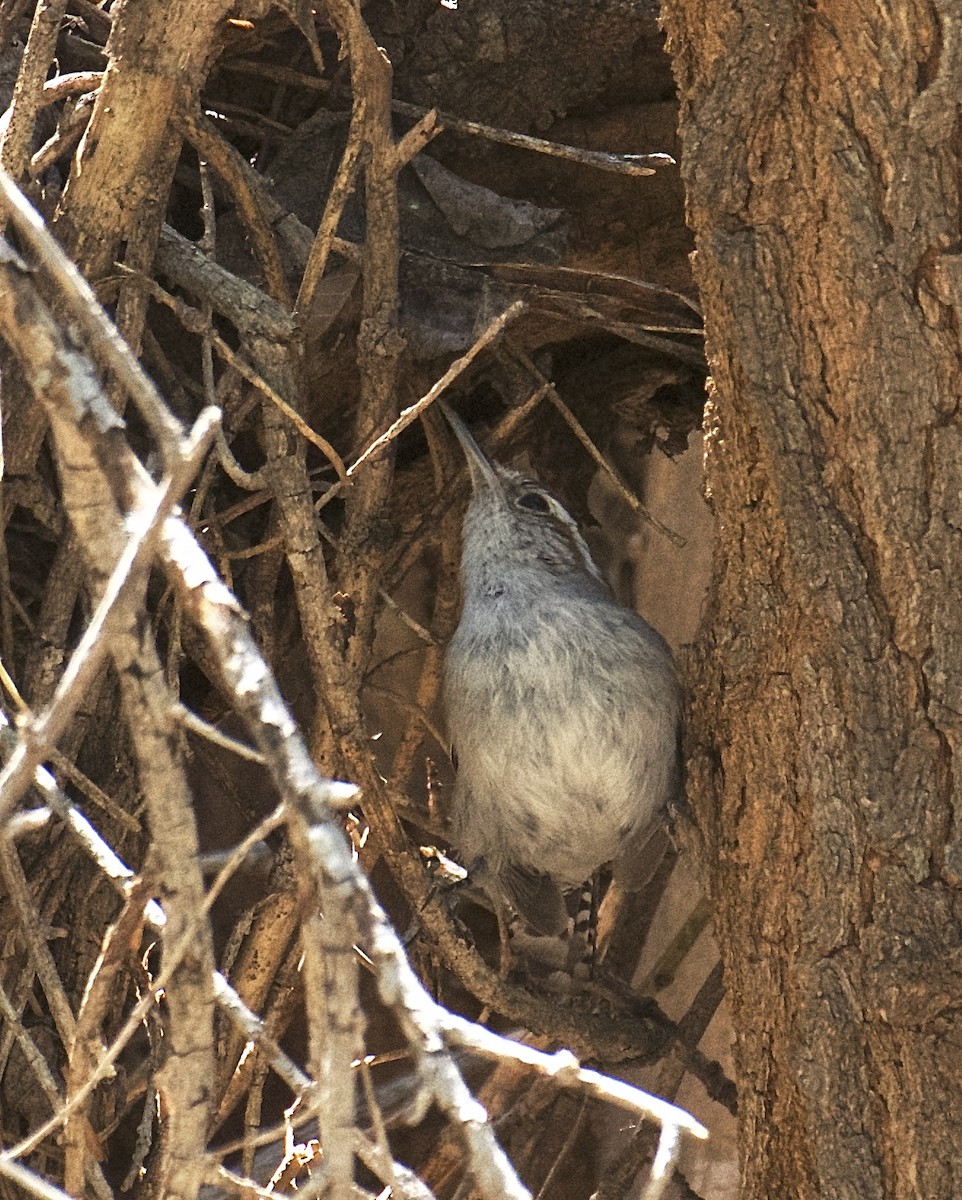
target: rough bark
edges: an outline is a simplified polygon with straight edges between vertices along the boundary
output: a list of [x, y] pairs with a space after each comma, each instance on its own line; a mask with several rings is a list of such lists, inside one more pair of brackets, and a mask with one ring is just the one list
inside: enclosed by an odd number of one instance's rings
[[959, 177], [960, 17], [948, 4], [913, 3], [887, 8], [857, 1], [835, 10], [793, 2], [739, 5], [669, 0], [664, 13], [681, 96], [684, 167], [714, 384], [708, 422], [708, 483], [719, 530], [715, 599], [700, 653], [692, 744], [692, 785], [733, 1008], [741, 1112], [744, 1197], [948, 1197], [962, 1192], [962, 1067], [957, 1000], [962, 963], [958, 754], [962, 732], [962, 610], [957, 601], [960, 508]]
[[[110, 269], [118, 242], [129, 233], [141, 207], [165, 200], [176, 161], [176, 143], [170, 131], [171, 116], [178, 102], [188, 109], [203, 82], [217, 43], [216, 32], [232, 6], [224, 0], [198, 4], [192, 0], [159, 6], [147, 0], [128, 0], [116, 9], [116, 21], [106, 51], [110, 59], [77, 160], [65, 192], [58, 228], [63, 242], [70, 247], [80, 267], [94, 280]], [[116, 113], [123, 114], [123, 123], [115, 119]]]

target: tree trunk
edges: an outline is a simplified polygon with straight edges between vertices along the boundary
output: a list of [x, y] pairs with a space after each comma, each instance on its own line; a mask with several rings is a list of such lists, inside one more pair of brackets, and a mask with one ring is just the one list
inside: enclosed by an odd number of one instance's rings
[[958, 420], [960, 255], [959, 16], [941, 3], [878, 6], [858, 0], [833, 14], [816, 4], [666, 0], [665, 17], [681, 99], [685, 173], [714, 385], [708, 412], [708, 483], [719, 529], [715, 596], [700, 651], [692, 736], [692, 788], [733, 1008], [743, 1143], [744, 1197], [948, 1197], [962, 1194], [962, 1061], [958, 999], [962, 977], [962, 812], [955, 755], [962, 747], [962, 606], [958, 601], [962, 431]]

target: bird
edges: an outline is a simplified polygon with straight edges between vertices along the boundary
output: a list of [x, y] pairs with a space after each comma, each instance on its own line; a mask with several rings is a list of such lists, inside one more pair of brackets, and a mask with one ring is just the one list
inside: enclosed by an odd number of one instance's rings
[[535, 933], [558, 936], [569, 926], [565, 897], [610, 862], [614, 879], [629, 891], [645, 885], [652, 872], [645, 845], [665, 826], [665, 812], [681, 798], [682, 691], [671, 648], [649, 622], [614, 600], [576, 523], [558, 499], [536, 480], [487, 458], [462, 420], [445, 404], [444, 411], [466, 457], [473, 491], [463, 520], [461, 570], [463, 605], [459, 623], [445, 651], [442, 696], [456, 772], [450, 808], [452, 840], [460, 861], [502, 920], [520, 916]]

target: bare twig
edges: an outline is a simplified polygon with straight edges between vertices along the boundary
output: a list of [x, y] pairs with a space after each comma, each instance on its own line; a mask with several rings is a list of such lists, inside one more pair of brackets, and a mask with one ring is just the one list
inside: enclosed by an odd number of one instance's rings
[[199, 717], [181, 704], [175, 708], [174, 713], [187, 729], [201, 737], [242, 758], [263, 765], [264, 758], [259, 752], [227, 735]]
[[[49, 1119], [16, 1144], [0, 1152], [0, 1166], [27, 1155], [69, 1118], [103, 1080], [108, 1078], [114, 1073], [114, 1064], [124, 1048], [138, 1031], [149, 1012], [156, 1002], [156, 994], [168, 988], [185, 955], [191, 953], [205, 914], [198, 910], [179, 938], [165, 950], [164, 966], [153, 982], [153, 988], [133, 1007], [109, 1046], [88, 1073], [82, 1086]], [[213, 973], [211, 982], [216, 982], [217, 975]]]
[[680, 1151], [679, 1127], [672, 1125], [663, 1125], [650, 1170], [649, 1180], [640, 1200], [660, 1200], [671, 1178], [672, 1169]]
[[259, 1049], [266, 1057], [277, 1074], [287, 1085], [295, 1096], [309, 1096], [313, 1090], [313, 1081], [300, 1070], [276, 1043], [261, 1021], [242, 1002], [219, 972], [214, 975], [214, 987], [216, 999], [246, 1039], [255, 1042]]
[[49, 1101], [52, 1110], [56, 1110], [62, 1099], [59, 1087], [53, 1077], [46, 1061], [27, 1031], [17, 1011], [0, 982], [0, 1016], [12, 1031], [18, 1046], [41, 1088]]
[[289, 344], [295, 336], [295, 325], [289, 313], [261, 289], [237, 277], [205, 255], [199, 247], [168, 226], [164, 226], [159, 240], [155, 268], [179, 285], [210, 300], [215, 310], [229, 319], [244, 338], [261, 337], [279, 345]]
[[[299, 1089], [293, 1088], [294, 1076], [287, 1076], [289, 1060], [279, 1058], [275, 1053], [277, 1041], [282, 1037], [293, 1016], [298, 993], [299, 965], [301, 953], [299, 942], [295, 941], [279, 969], [274, 972], [272, 990], [260, 1026], [253, 1039], [247, 1033], [245, 1041], [254, 1040], [257, 1052], [243, 1054], [223, 1091], [218, 1110], [209, 1127], [212, 1135], [234, 1109], [248, 1087], [255, 1070], [261, 1075], [268, 1066], [292, 1088], [293, 1095], [307, 1095], [310, 1081], [305, 1079], [305, 1086]], [[241, 1149], [246, 1152], [254, 1138], [246, 1129]], [[236, 1028], [241, 1032], [240, 1019], [235, 1019]]]
[[708, 1138], [708, 1130], [685, 1111], [626, 1083], [581, 1066], [570, 1052], [562, 1051], [549, 1055], [530, 1046], [504, 1038], [483, 1027], [442, 1009], [437, 1016], [444, 1039], [453, 1044], [499, 1060], [510, 1059], [523, 1063], [556, 1081], [560, 1086], [583, 1092], [659, 1122], [663, 1127], [672, 1126], [699, 1139]]
[[325, 270], [333, 239], [346, 203], [354, 189], [359, 169], [363, 138], [362, 133], [365, 117], [363, 108], [355, 107], [348, 135], [348, 140], [324, 209], [303, 275], [295, 304], [295, 312], [303, 319]]
[[75, 1019], [48, 946], [47, 932], [41, 925], [20, 860], [15, 849], [5, 840], [0, 842], [0, 874], [8, 897], [17, 915], [20, 931], [34, 970], [40, 982], [58, 1033], [64, 1045], [69, 1045], [74, 1037]]
[[92, 803], [103, 810], [110, 818], [129, 833], [138, 834], [142, 831], [141, 823], [88, 778], [78, 767], [54, 747], [49, 754], [49, 760], [58, 774], [69, 781]]
[[259, 206], [256, 194], [249, 179], [253, 172], [251, 166], [236, 149], [220, 137], [212, 123], [199, 113], [179, 113], [178, 125], [199, 156], [214, 168], [237, 200], [239, 210], [263, 270], [268, 294], [280, 304], [289, 309], [292, 302], [290, 293], [274, 237]]
[[52, 0], [37, 6], [15, 85], [13, 100], [8, 111], [8, 122], [0, 140], [0, 168], [19, 179], [25, 170], [29, 154], [29, 148], [37, 113], [41, 107], [45, 79], [56, 50], [56, 43], [66, 6], [66, 0]]
[[[481, 136], [488, 140], [568, 160], [599, 169], [634, 176], [650, 176], [656, 173], [656, 167], [675, 166], [675, 161], [670, 155], [662, 153], [640, 154], [621, 154], [583, 149], [479, 123], [439, 112], [436, 119], [441, 130], [446, 128], [458, 132]], [[395, 99], [392, 104], [393, 109], [410, 117], [423, 118], [426, 110]]]
[[[37, 771], [35, 782], [50, 805], [78, 838], [83, 848], [117, 890], [128, 908], [137, 894], [135, 874], [116, 854], [66, 796], [61, 792], [47, 771], [42, 768]], [[215, 998], [246, 1037], [255, 1042], [280, 1076], [296, 1094], [309, 1091], [311, 1084], [307, 1076], [303, 1075], [279, 1049], [261, 1022], [243, 1003], [221, 974], [215, 973], [213, 983]], [[157, 933], [164, 929], [166, 921], [162, 908], [153, 900], [147, 900], [143, 908], [143, 918]], [[357, 791], [352, 786], [334, 783], [331, 795], [339, 804]], [[15, 742], [16, 734], [0, 720], [0, 742], [9, 750]], [[262, 762], [264, 757], [219, 734], [223, 742], [236, 752], [242, 751]], [[224, 881], [240, 857], [236, 851], [221, 872], [220, 881]], [[256, 836], [263, 836], [267, 827], [260, 827], [243, 844], [245, 852]], [[207, 897], [204, 908], [207, 912], [222, 882], [218, 882]], [[66, 1117], [74, 1110], [68, 1105]], [[82, 1096], [75, 1103], [82, 1103]]]
[[14, 223], [19, 233], [58, 287], [72, 319], [101, 358], [102, 365], [112, 371], [128, 392], [154, 436], [168, 466], [179, 457], [181, 429], [139, 366], [135, 357], [99, 304], [91, 288], [72, 262], [49, 234], [41, 219], [4, 172], [0, 171], [0, 206]]
[[[146, 888], [141, 884], [132, 887], [126, 903], [117, 919], [105, 935], [98, 958], [87, 984], [77, 1020], [74, 1038], [68, 1044], [67, 1093], [68, 1101], [81, 1090], [102, 1049], [99, 1042], [99, 1031], [111, 1004], [115, 1004], [114, 985], [121, 970], [125, 966], [132, 942], [144, 923], [144, 904]], [[89, 1150], [89, 1132], [82, 1102], [70, 1108], [64, 1131], [65, 1155], [64, 1183], [73, 1195], [82, 1195], [86, 1161]]]
[[667, 987], [673, 979], [676, 972], [702, 931], [711, 920], [713, 911], [711, 903], [704, 897], [700, 897], [688, 916], [639, 987], [641, 994], [649, 994]]
[[74, 147], [83, 135], [92, 111], [92, 100], [86, 104], [82, 98], [80, 103], [70, 106], [69, 111], [62, 116], [54, 133], [30, 158], [29, 167], [30, 178], [36, 182], [46, 169]]
[[543, 1182], [540, 1187], [535, 1200], [544, 1200], [549, 1193], [549, 1189], [554, 1181], [558, 1176], [568, 1156], [575, 1145], [583, 1127], [585, 1115], [587, 1108], [587, 1097], [583, 1097], [580, 1104], [577, 1115], [566, 1135], [565, 1140]]
[[[365, 160], [365, 238], [362, 259], [361, 319], [358, 340], [359, 404], [355, 426], [356, 443], [362, 444], [394, 418], [398, 410], [397, 387], [401, 355], [406, 344], [399, 328], [399, 279], [400, 239], [397, 175], [400, 165], [393, 133], [391, 107], [392, 71], [390, 62], [377, 44], [353, 0], [328, 0], [327, 9], [350, 60], [354, 115], [362, 135]], [[390, 493], [394, 465], [386, 455], [369, 463], [356, 488], [348, 495], [339, 567], [340, 584], [352, 598], [354, 627], [349, 636], [346, 656], [348, 668], [357, 677], [362, 672], [370, 649], [384, 554], [373, 534]]]
[[330, 88], [330, 82], [325, 79], [270, 62], [259, 62], [254, 60], [237, 58], [224, 58], [218, 65], [220, 70], [237, 72], [267, 78], [280, 83], [295, 85], [319, 92], [327, 92]]
[[653, 517], [641, 500], [628, 488], [618, 474], [597, 448], [583, 427], [559, 395], [556, 389], [524, 351], [513, 346], [511, 352], [542, 385], [549, 388], [547, 394], [549, 399], [594, 461], [608, 477], [619, 494], [631, 508], [660, 533], [681, 549], [686, 545], [686, 539]]
[[399, 434], [425, 411], [471, 364], [482, 351], [496, 342], [508, 324], [518, 317], [525, 309], [526, 305], [520, 301], [516, 301], [490, 323], [477, 338], [467, 352], [455, 361], [438, 381], [413, 405], [405, 409], [386, 431], [373, 440], [347, 470], [349, 478], [367, 461], [382, 453]]
[[39, 108], [43, 109], [66, 98], [95, 91], [102, 83], [103, 71], [82, 71], [58, 76], [45, 82]]
[[396, 170], [399, 170], [409, 162], [441, 131], [442, 127], [438, 121], [437, 110], [432, 109], [417, 121], [414, 126], [405, 133], [396, 144], [394, 153]]
[[370, 690], [386, 697], [395, 705], [413, 715], [427, 733], [429, 733], [441, 751], [447, 750], [448, 741], [431, 719], [428, 713], [423, 707], [412, 702], [395, 690], [375, 684], [368, 684]]
[[405, 626], [411, 630], [426, 646], [438, 647], [438, 639], [418, 622], [386, 592], [382, 591], [379, 596], [387, 606], [395, 613]]
[[0, 1175], [8, 1179], [22, 1189], [28, 1195], [37, 1197], [37, 1200], [75, 1200], [69, 1194], [45, 1180], [36, 1174], [4, 1155], [0, 1153]]
[[[71, 833], [102, 872], [117, 888], [121, 896], [126, 900], [129, 894], [130, 886], [135, 878], [134, 872], [124, 864], [97, 832], [86, 818], [60, 789], [46, 768], [40, 767], [35, 772], [34, 783], [51, 809], [65, 824]], [[15, 749], [18, 742], [17, 736], [7, 723], [5, 717], [0, 716], [0, 744], [8, 755]], [[147, 918], [159, 929], [163, 923], [162, 909], [153, 901], [147, 904]]]
[[147, 230], [133, 231], [140, 217], [148, 213], [150, 223], [158, 218], [158, 201], [165, 204], [179, 153], [179, 137], [171, 136], [170, 119], [179, 106], [190, 105], [203, 84], [222, 23], [232, 7], [230, 0], [169, 0], [164, 6], [127, 4], [116, 8], [106, 51], [110, 64], [95, 100], [94, 111], [79, 154], [66, 185], [56, 221], [58, 235], [89, 279], [98, 280], [110, 270], [122, 240], [138, 240]]
[[[22, 727], [18, 747], [0, 774], [0, 817], [14, 807], [32, 781], [35, 770], [47, 755], [47, 749], [61, 734], [110, 649], [110, 633], [128, 621], [138, 601], [135, 589], [154, 552], [154, 539], [164, 518], [186, 489], [207, 449], [219, 414], [205, 413], [197, 425], [186, 455], [175, 476], [168, 476], [159, 489], [152, 512], [140, 515], [141, 528], [130, 540], [106, 588], [100, 604], [58, 686], [54, 698], [42, 714]], [[0, 262], [0, 279], [6, 274], [12, 300], [16, 292], [15, 284]]]
[[527, 262], [500, 262], [487, 265], [486, 271], [494, 278], [517, 284], [549, 296], [568, 295], [585, 301], [596, 299], [616, 301], [643, 310], [657, 304], [662, 307], [667, 303], [678, 316], [667, 325], [659, 312], [659, 324], [643, 324], [643, 328], [704, 337], [703, 325], [682, 324], [680, 317], [692, 314], [703, 321], [703, 314], [697, 301], [682, 292], [629, 275], [614, 272], [568, 266]]
[[249, 471], [241, 465], [233, 453], [220, 427], [215, 442], [215, 449], [216, 461], [227, 476], [241, 489], [253, 492], [259, 492], [265, 489], [267, 484], [267, 479], [262, 469]]
[[[287, 401], [241, 356], [236, 353], [214, 330], [208, 318], [201, 312], [185, 303], [148, 278], [141, 276], [143, 285], [157, 301], [174, 311], [186, 329], [210, 340], [220, 357], [240, 375], [261, 392], [294, 426], [300, 434], [326, 457], [341, 480], [347, 482], [348, 473], [342, 459], [327, 440], [313, 429]], [[238, 485], [253, 490], [264, 486], [258, 473], [251, 473], [242, 470], [238, 473], [249, 481]]]

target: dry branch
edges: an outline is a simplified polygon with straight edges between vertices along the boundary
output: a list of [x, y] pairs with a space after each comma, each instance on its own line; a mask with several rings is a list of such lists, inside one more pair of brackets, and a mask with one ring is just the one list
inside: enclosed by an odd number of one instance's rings
[[56, 43], [67, 0], [54, 0], [37, 7], [16, 81], [13, 102], [10, 107], [0, 143], [0, 167], [18, 179], [26, 168], [30, 143], [37, 114], [42, 105], [44, 82], [55, 53]]
[[348, 470], [348, 476], [353, 476], [364, 463], [383, 453], [405, 428], [424, 413], [431, 404], [466, 370], [482, 351], [490, 347], [502, 334], [507, 326], [525, 310], [524, 302], [517, 301], [492, 321], [475, 340], [469, 350], [454, 362], [429, 391], [414, 404], [404, 410], [388, 429], [374, 439], [362, 452]]
[[[563, 144], [457, 117], [447, 113], [437, 112], [435, 116], [439, 132], [446, 129], [479, 136], [488, 140], [567, 160], [605, 171], [634, 176], [650, 176], [656, 174], [656, 168], [676, 165], [674, 159], [666, 153], [626, 154], [590, 150]], [[404, 102], [395, 100], [392, 105], [396, 112], [422, 119], [426, 116], [425, 110]]]
[[[314, 980], [311, 1021], [318, 1048], [312, 1053], [311, 1103], [318, 1106], [325, 1149], [324, 1178], [346, 1195], [352, 1187], [354, 1140], [337, 1156], [328, 1139], [346, 1137], [355, 1123], [352, 1063], [360, 1049], [352, 946], [361, 943], [374, 966], [382, 1000], [394, 1013], [413, 1052], [423, 1097], [433, 1099], [463, 1135], [474, 1177], [485, 1196], [527, 1196], [445, 1046], [450, 1038], [501, 1055], [506, 1047], [498, 1038], [449, 1015], [423, 991], [341, 832], [336, 806], [341, 790], [320, 777], [252, 639], [242, 611], [218, 579], [181, 519], [162, 515], [172, 484], [152, 482], [122, 439], [118, 419], [46, 313], [29, 276], [9, 257], [2, 265], [6, 282], [20, 302], [16, 313], [0, 310], [3, 332], [38, 379], [60, 380], [60, 391], [37, 388], [59, 446], [67, 502], [85, 547], [104, 541], [111, 558], [93, 556], [98, 590], [103, 592], [111, 564], [126, 553], [133, 568], [149, 555], [147, 540], [118, 538], [120, 503], [155, 516], [140, 519], [142, 527], [161, 526], [159, 551], [186, 617], [206, 638], [224, 690], [242, 717], [282, 799], [310, 914], [302, 928], [310, 978]], [[197, 1029], [197, 1014], [207, 1011], [220, 984], [196, 953], [198, 930], [212, 896], [181, 911], [172, 894], [173, 880], [196, 858], [190, 845], [178, 845], [161, 864], [164, 881], [164, 960], [156, 985], [166, 988], [175, 1047], [178, 1029]], [[201, 1101], [189, 1101], [197, 1067], [184, 1050], [166, 1067], [168, 1187], [173, 1194], [191, 1194], [203, 1176], [203, 1133], [176, 1123]], [[587, 1088], [698, 1135], [700, 1127], [684, 1114], [577, 1067], [570, 1058], [553, 1059], [516, 1049], [512, 1053], [554, 1074], [566, 1085]], [[144, 645], [123, 647], [131, 635], [118, 618], [119, 630], [108, 641], [123, 680], [136, 661], [136, 690], [160, 677]], [[134, 1011], [108, 1051], [74, 1090], [58, 1121], [76, 1111], [152, 1002], [149, 996]], [[139, 716], [156, 757], [155, 722], [173, 720], [172, 703], [140, 693], [127, 699]], [[150, 772], [159, 769], [141, 756], [142, 778], [156, 829], [165, 829], [165, 842], [183, 814], [167, 815]], [[71, 476], [80, 466], [116, 522], [112, 530], [103, 513], [78, 511]], [[179, 480], [193, 467], [191, 442], [181, 438], [168, 470]], [[284, 1067], [279, 1050], [257, 1030], [269, 1059], [299, 1089], [305, 1080]], [[176, 764], [161, 762], [158, 778], [177, 798]], [[382, 787], [365, 756], [360, 776], [373, 795]], [[425, 910], [425, 921], [437, 928], [440, 911], [435, 900]], [[71, 1136], [72, 1178], [77, 1179], [79, 1143]], [[191, 1051], [209, 1062], [205, 1033]], [[77, 286], [68, 272], [57, 277], [64, 289]], [[149, 390], [140, 395], [146, 405], [161, 403]], [[173, 1077], [173, 1062], [189, 1074]], [[194, 1018], [189, 1023], [183, 1005], [191, 1004]], [[149, 424], [163, 427], [158, 413]]]
[[[83, 169], [74, 169], [66, 187], [57, 223], [62, 241], [87, 277], [96, 281], [109, 272], [120, 240], [131, 235], [138, 212], [156, 196], [166, 199], [177, 154], [170, 155], [171, 118], [179, 103], [186, 108], [204, 82], [218, 28], [231, 9], [230, 0], [174, 0], [160, 7], [148, 0], [127, 0], [114, 6], [112, 27], [107, 46], [108, 65], [78, 157]], [[123, 123], [112, 118], [116, 113], [124, 114]], [[131, 60], [139, 65], [135, 72], [128, 67]]]
[[[173, 1196], [191, 1198], [201, 1183], [197, 1164], [204, 1140], [193, 1111], [204, 1102], [211, 1073], [212, 1035], [209, 996], [212, 958], [208, 931], [196, 929], [202, 884], [196, 862], [196, 836], [186, 781], [171, 732], [170, 704], [155, 652], [137, 616], [157, 533], [168, 511], [195, 472], [213, 422], [184, 451], [134, 520], [141, 528], [124, 543], [123, 521], [114, 496], [107, 447], [91, 443], [81, 430], [98, 405], [100, 422], [115, 438], [119, 420], [98, 391], [85, 360], [63, 343], [61, 332], [38, 300], [30, 277], [6, 254], [0, 257], [0, 294], [9, 300], [0, 313], [4, 336], [26, 366], [30, 380], [44, 382], [35, 388], [35, 400], [45, 408], [57, 449], [66, 506], [87, 559], [92, 589], [102, 603], [48, 710], [27, 729], [0, 779], [0, 811], [13, 807], [82, 695], [81, 689], [99, 667], [98, 658], [110, 654], [119, 675], [142, 788], [151, 812], [152, 829], [165, 834], [155, 842], [164, 883], [167, 915], [163, 939], [166, 947], [181, 944], [185, 930], [191, 930], [193, 943], [174, 975], [168, 997], [170, 1017], [169, 1054], [159, 1082], [169, 1123], [158, 1173]], [[62, 1031], [66, 1044], [73, 1041], [72, 1020], [69, 1035]]]
[[[396, 393], [401, 356], [405, 343], [399, 329], [399, 283], [400, 236], [396, 178], [401, 166], [392, 130], [391, 106], [392, 66], [366, 26], [359, 9], [349, 0], [329, 0], [328, 11], [350, 60], [355, 114], [365, 155], [365, 238], [361, 263], [363, 285], [361, 319], [357, 345], [360, 391], [355, 430], [357, 444], [364, 444], [395, 417], [398, 406]], [[369, 464], [348, 499], [341, 557], [341, 586], [352, 596], [354, 619], [348, 642], [348, 665], [356, 678], [364, 668], [373, 641], [373, 627], [382, 563], [373, 529], [387, 502], [393, 474], [392, 463], [385, 458]]]
[[[447, 1013], [423, 989], [343, 838], [342, 789], [317, 773], [349, 775], [364, 788], [350, 820], [364, 867], [385, 863], [400, 886], [399, 915], [412, 924], [419, 964], [449, 987], [450, 973], [487, 1007], [600, 1060], [646, 1059], [672, 1044], [671, 1078], [693, 1062], [680, 1044], [687, 1032], [629, 995], [599, 992], [558, 1002], [499, 978], [450, 917], [397, 814], [420, 824], [417, 798], [397, 794], [424, 764], [442, 653], [457, 607], [452, 465], [443, 436], [425, 419], [431, 466], [416, 462], [414, 476], [434, 487], [410, 500], [407, 427], [448, 388], [468, 395], [504, 325], [526, 309], [517, 337], [530, 349], [542, 314], [574, 331], [620, 328], [645, 345], [697, 357], [679, 298], [623, 278], [522, 263], [460, 265], [505, 311], [446, 369], [407, 352], [400, 328], [399, 171], [444, 127], [610, 170], [646, 175], [661, 157], [601, 155], [419, 110], [413, 129], [394, 135], [391, 67], [355, 0], [328, 0], [345, 70], [329, 79], [232, 55], [273, 41], [273, 17], [223, 24], [224, 2], [119, 0], [109, 12], [77, 0], [57, 54], [73, 73], [46, 81], [62, 2], [39, 8], [14, 105], [0, 121], [1, 154], [30, 169], [49, 209], [69, 168], [57, 219], [60, 235], [102, 296], [118, 303], [114, 322], [4, 178], [0, 198], [35, 277], [5, 250], [0, 283], [0, 331], [38, 400], [4, 386], [5, 426], [17, 479], [3, 481], [0, 653], [29, 700], [17, 728], [0, 723], [0, 851], [24, 934], [0, 949], [3, 1025], [0, 1064], [15, 1043], [44, 1094], [18, 1145], [0, 1155], [0, 1187], [59, 1197], [40, 1165], [60, 1136], [67, 1190], [110, 1196], [96, 1157], [111, 1156], [140, 1118], [133, 1158], [110, 1176], [190, 1197], [205, 1179], [225, 1194], [268, 1195], [257, 1147], [277, 1139], [267, 1072], [281, 1079], [320, 1136], [283, 1165], [303, 1195], [359, 1193], [358, 1162], [395, 1194], [428, 1200], [429, 1187], [396, 1162], [364, 1064], [366, 1039], [354, 953], [366, 953], [383, 1004], [405, 1033], [415, 1116], [433, 1101], [463, 1140], [468, 1171], [483, 1196], [528, 1195], [459, 1068], [468, 1051], [545, 1070], [562, 1086], [666, 1120], [662, 1160], [671, 1159], [672, 1131], [700, 1132], [686, 1116], [561, 1058], [539, 1055]], [[259, 169], [295, 121], [282, 107], [287, 86], [340, 104], [351, 84], [352, 122], [316, 234], [280, 205]], [[222, 886], [260, 831], [232, 834], [230, 850], [201, 857], [193, 825], [208, 801], [188, 793], [183, 750], [197, 746], [231, 763], [216, 783], [243, 791], [245, 831], [279, 799], [288, 840], [239, 920]], [[204, 457], [212, 427], [204, 416], [190, 437], [180, 426], [213, 402], [225, 409], [224, 427], [187, 507], [227, 579], [242, 590], [259, 642], [174, 509]], [[321, 332], [310, 304], [335, 252], [363, 277], [357, 359], [343, 335], [357, 302], [353, 296]], [[404, 663], [411, 638], [372, 657], [376, 619], [387, 605], [417, 638], [420, 656], [401, 688], [374, 671]], [[399, 732], [388, 780], [374, 757], [364, 698], [391, 694]], [[16, 551], [24, 512], [40, 520], [52, 559], [36, 572], [37, 600], [23, 591]], [[235, 250], [217, 209], [225, 196], [237, 209], [265, 284], [259, 287], [220, 266]], [[204, 111], [240, 112], [216, 72], [203, 100], [199, 90], [216, 56], [251, 75], [242, 121], [212, 126]], [[50, 416], [49, 439], [76, 534], [69, 534], [51, 484], [28, 502]], [[49, 939], [75, 886], [84, 889], [88, 948]], [[101, 763], [105, 717], [129, 726], [139, 789], [121, 745], [115, 777]], [[107, 997], [126, 988], [141, 926], [163, 952], [132, 970], [143, 997], [112, 1012]], [[405, 573], [428, 564], [445, 572], [426, 613], [416, 608]], [[264, 660], [274, 663], [306, 718], [312, 762]], [[212, 904], [220, 894], [216, 918], [230, 914], [223, 973], [212, 970]], [[283, 6], [320, 60], [311, 6], [297, 0]], [[311, 1042], [306, 1069], [283, 1037], [293, 1013]], [[535, 393], [500, 425], [513, 430], [555, 386], [542, 375]], [[147, 361], [181, 419], [176, 421], [135, 361], [143, 332]], [[226, 709], [245, 718], [253, 748], [217, 728]], [[40, 1011], [62, 1060], [45, 1059], [31, 1023]], [[199, 191], [204, 234], [196, 245], [162, 220], [186, 229]], [[152, 1050], [133, 1071], [141, 1022], [150, 1021]], [[371, 1136], [359, 1131], [358, 1081], [365, 1083]], [[293, 313], [284, 268], [304, 269]], [[36, 115], [65, 101], [55, 135]], [[47, 760], [81, 799], [75, 803], [40, 764]], [[504, 355], [495, 363], [524, 388], [524, 373]], [[28, 786], [39, 790], [44, 809], [20, 810]], [[214, 1153], [209, 1139], [219, 1127], [230, 1141]], [[228, 863], [205, 893], [202, 873]], [[316, 386], [315, 371], [331, 372], [335, 387]], [[56, 854], [26, 870], [48, 841]], [[180, 134], [198, 151], [179, 160]], [[72, 70], [107, 58], [107, 71]], [[79, 810], [89, 799], [101, 831]], [[272, 858], [260, 845], [252, 873]], [[161, 562], [168, 589], [156, 600]]]
[[258, 204], [258, 197], [251, 183], [250, 176], [254, 174], [250, 166], [234, 147], [220, 138], [213, 124], [201, 114], [180, 113], [177, 118], [178, 127], [197, 152], [200, 158], [206, 160], [219, 174], [235, 198], [263, 270], [268, 294], [284, 308], [291, 309], [292, 301], [274, 237]]

